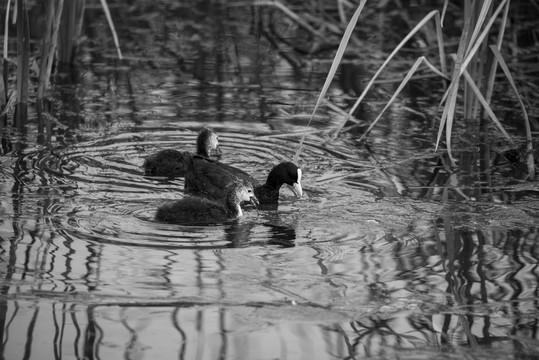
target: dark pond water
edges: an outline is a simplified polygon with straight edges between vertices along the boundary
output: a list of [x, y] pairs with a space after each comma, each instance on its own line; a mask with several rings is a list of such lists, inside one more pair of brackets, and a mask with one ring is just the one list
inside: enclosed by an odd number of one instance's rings
[[[164, 202], [183, 198], [183, 179], [167, 180], [143, 177], [141, 167], [146, 156], [166, 147], [193, 150], [198, 130], [208, 125], [220, 135], [224, 162], [242, 168], [263, 181], [272, 165], [291, 158], [296, 150], [332, 57], [296, 57], [303, 67], [292, 67], [293, 51], [279, 52], [257, 28], [258, 8], [213, 6], [194, 8], [157, 2], [140, 4], [131, 8], [113, 7], [126, 61], [117, 63], [100, 8], [89, 9], [82, 63], [76, 75], [61, 77], [55, 89], [50, 143], [40, 144], [34, 120], [24, 131], [4, 129], [0, 162], [0, 322], [2, 359], [386, 359], [469, 358], [530, 359], [539, 357], [539, 206], [537, 187], [521, 182], [511, 169], [500, 165], [493, 174], [495, 183], [511, 185], [494, 193], [495, 202], [477, 195], [482, 184], [471, 182], [475, 174], [445, 173], [433, 151], [433, 140], [428, 113], [437, 106], [440, 81], [418, 81], [419, 93], [410, 90], [391, 110], [369, 138], [370, 151], [355, 142], [359, 135], [352, 130], [331, 141], [327, 139], [342, 115], [324, 107], [309, 128], [300, 158], [305, 196], [299, 199], [283, 187], [278, 210], [246, 210], [242, 219], [211, 226], [180, 226], [154, 222], [155, 209]], [[394, 84], [378, 86], [357, 118], [371, 120], [383, 106]], [[519, 116], [512, 108], [499, 107], [511, 132], [518, 138], [522, 133], [510, 122]], [[381, 48], [371, 48], [364, 70], [372, 75]], [[331, 90], [332, 100], [344, 107], [349, 100], [338, 85]], [[300, 44], [303, 40], [293, 21], [280, 18], [274, 24], [290, 28]], [[474, 157], [475, 149], [455, 153], [461, 163]], [[400, 76], [400, 66], [390, 77]], [[494, 146], [503, 143], [493, 136]], [[447, 193], [450, 201], [440, 201]]]

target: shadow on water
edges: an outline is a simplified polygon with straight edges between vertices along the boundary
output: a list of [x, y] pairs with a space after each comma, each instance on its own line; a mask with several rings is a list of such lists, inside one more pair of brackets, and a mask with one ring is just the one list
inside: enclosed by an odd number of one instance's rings
[[[86, 59], [78, 69], [59, 78], [49, 116], [30, 123], [20, 131], [3, 128], [0, 170], [0, 354], [2, 359], [102, 359], [125, 358], [236, 359], [475, 358], [534, 358], [539, 355], [538, 190], [535, 183], [524, 182], [510, 155], [496, 140], [486, 151], [493, 158], [489, 166], [479, 166], [479, 150], [467, 145], [476, 133], [462, 128], [456, 168], [448, 162], [445, 154], [432, 153], [431, 124], [419, 109], [432, 107], [433, 94], [417, 90], [434, 86], [428, 78], [409, 91], [405, 101], [389, 109], [383, 124], [373, 129], [367, 146], [355, 143], [365, 124], [354, 125], [332, 143], [325, 136], [342, 115], [327, 109], [313, 120], [301, 157], [304, 197], [297, 200], [288, 189], [282, 188], [277, 209], [246, 209], [244, 218], [209, 226], [182, 226], [154, 222], [154, 210], [164, 202], [183, 198], [183, 180], [143, 177], [141, 166], [148, 155], [164, 148], [194, 150], [197, 133], [205, 125], [218, 132], [225, 163], [240, 167], [263, 182], [272, 166], [291, 157], [298, 145], [325, 74], [333, 45], [292, 26], [272, 8], [221, 7], [206, 1], [193, 6], [140, 2], [118, 25], [129, 59], [120, 65], [104, 53], [104, 20], [96, 9], [89, 9], [85, 25], [89, 40], [82, 50]], [[362, 66], [349, 57], [345, 72], [356, 74], [332, 93], [337, 102], [349, 107], [349, 93], [357, 94], [362, 73], [372, 70], [368, 60]], [[392, 85], [383, 85], [356, 114], [356, 119], [371, 119], [384, 104], [383, 96]], [[285, 28], [292, 31], [291, 40], [281, 35]]]

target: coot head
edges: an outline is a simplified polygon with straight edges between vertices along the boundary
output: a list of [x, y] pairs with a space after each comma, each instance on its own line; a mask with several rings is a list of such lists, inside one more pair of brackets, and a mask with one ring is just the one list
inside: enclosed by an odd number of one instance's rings
[[241, 182], [233, 183], [227, 190], [227, 206], [236, 208], [237, 216], [238, 217], [243, 215], [240, 204], [244, 202], [248, 202], [258, 207], [259, 202], [254, 192], [252, 185], [246, 182], [242, 181]]
[[303, 193], [301, 183], [302, 174], [302, 170], [293, 163], [291, 162], [282, 162], [274, 167], [270, 172], [268, 176], [266, 184], [279, 190], [283, 183], [289, 185], [296, 196], [301, 197]]
[[201, 130], [197, 138], [197, 147], [196, 154], [207, 158], [211, 156], [218, 157], [222, 154], [221, 150], [219, 146], [219, 141], [218, 136], [215, 131], [209, 128], [205, 128]]

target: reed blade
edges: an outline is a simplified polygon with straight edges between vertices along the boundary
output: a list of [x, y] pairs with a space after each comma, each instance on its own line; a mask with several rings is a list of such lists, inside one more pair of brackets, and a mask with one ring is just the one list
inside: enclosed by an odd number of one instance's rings
[[447, 10], [449, 0], [444, 0], [444, 3], [441, 16], [440, 24], [443, 29], [443, 23], [445, 19], [445, 17]]
[[368, 128], [363, 134], [358, 141], [359, 143], [365, 138], [380, 119], [385, 112], [393, 103], [397, 97], [404, 88], [408, 83], [418, 69], [421, 64], [426, 64], [428, 68], [443, 78], [447, 78], [446, 75], [434, 67], [424, 56], [418, 58], [406, 75], [399, 86], [385, 106]]
[[3, 85], [4, 91], [3, 101], [7, 107], [8, 99], [8, 91], [9, 93], [8, 84], [8, 50], [9, 28], [9, 22], [10, 6], [11, 0], [8, 0], [6, 6], [6, 10], [4, 28], [4, 36], [3, 51], [2, 74]]
[[107, 21], [111, 30], [117, 53], [119, 59], [122, 60], [123, 58], [120, 48], [120, 46], [118, 38], [109, 8], [106, 0], [100, 0], [101, 4], [106, 16]]
[[45, 90], [46, 90], [50, 79], [52, 69], [52, 65], [57, 46], [58, 32], [60, 25], [61, 16], [63, 9], [63, 0], [49, 0], [48, 3], [45, 29], [45, 33], [43, 37], [42, 48], [42, 53], [37, 92], [37, 99], [39, 103], [43, 99]]
[[495, 22], [499, 14], [506, 4], [507, 0], [502, 0], [501, 2], [485, 26], [485, 27], [477, 39], [466, 53], [466, 56], [462, 64], [461, 69], [459, 75], [461, 75], [468, 66], [473, 59], [477, 52], [479, 48], [489, 33], [492, 26]]
[[535, 168], [533, 154], [532, 132], [530, 123], [527, 111], [524, 104], [523, 100], [519, 93], [513, 78], [509, 69], [503, 57], [498, 49], [497, 45], [490, 45], [490, 48], [508, 80], [516, 96], [523, 113], [525, 129], [526, 129], [527, 157], [528, 176], [532, 181], [535, 177]]
[[[436, 10], [432, 11], [423, 18], [407, 35], [397, 46], [387, 58], [374, 75], [369, 82], [362, 92], [349, 112], [350, 115], [353, 114], [372, 86], [376, 80], [383, 70], [393, 58], [396, 54], [416, 32], [418, 32], [425, 24], [427, 22], [435, 16], [439, 12]], [[344, 118], [337, 126], [331, 137], [332, 140], [336, 138], [341, 131], [347, 121], [348, 118]]]
[[508, 140], [514, 146], [514, 142], [507, 132], [506, 132], [501, 123], [497, 118], [492, 109], [488, 103], [475, 82], [472, 77], [467, 70], [464, 70], [464, 77], [470, 87], [473, 91], [475, 95], [491, 119], [493, 121], [500, 131]]
[[18, 0], [17, 3], [17, 69], [16, 73], [17, 85], [17, 104], [28, 104], [29, 75], [30, 45], [29, 40], [29, 27], [27, 9], [25, 0]]
[[471, 24], [470, 16], [466, 16], [463, 29], [459, 43], [456, 57], [454, 57], [455, 62], [450, 85], [447, 91], [447, 97], [440, 122], [435, 148], [435, 152], [438, 149], [444, 128], [446, 132], [446, 144], [448, 155], [452, 162], [454, 162], [451, 151], [451, 138], [454, 116], [456, 108], [456, 101], [460, 80], [461, 68], [467, 46], [467, 42]]
[[[317, 110], [325, 96], [333, 79], [344, 54], [347, 45], [355, 27], [358, 19], [365, 5], [367, 0], [361, 0], [359, 5], [354, 14], [350, 20], [342, 38], [339, 46], [323, 86], [311, 115], [307, 124], [306, 130], [308, 129], [313, 118]], [[293, 159], [294, 162], [298, 163], [302, 147], [306, 135], [305, 132], [301, 139]]]
[[[491, 65], [487, 78], [486, 85], [485, 98], [489, 104], [493, 93], [497, 67], [498, 63], [495, 55], [494, 60]], [[505, 8], [504, 13], [502, 16], [502, 23], [501, 23], [496, 42], [496, 48], [499, 50], [502, 44], [506, 26], [508, 17], [509, 10], [509, 6], [510, 2], [507, 2]]]
[[[488, 10], [489, 10], [492, 3], [492, 1], [490, 0], [486, 0], [482, 2], [481, 10], [479, 14], [474, 20], [473, 29], [470, 40], [468, 44], [468, 51], [469, 51], [472, 45], [475, 44], [477, 38], [483, 24], [488, 14]], [[481, 43], [481, 41], [478, 42]]]

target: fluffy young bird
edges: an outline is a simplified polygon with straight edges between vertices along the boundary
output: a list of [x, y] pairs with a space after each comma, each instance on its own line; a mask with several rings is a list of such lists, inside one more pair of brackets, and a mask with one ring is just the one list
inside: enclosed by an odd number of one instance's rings
[[243, 214], [240, 203], [244, 201], [251, 202], [256, 205], [259, 203], [254, 195], [252, 187], [247, 184], [239, 183], [235, 183], [226, 189], [224, 200], [215, 200], [197, 196], [189, 196], [173, 203], [164, 205], [157, 210], [156, 215], [156, 220], [169, 223], [182, 224], [191, 224], [214, 223], [241, 217]]
[[[164, 149], [146, 158], [143, 164], [144, 175], [149, 176], [177, 177], [181, 177], [185, 175], [184, 160], [184, 156], [185, 152], [171, 149]], [[211, 128], [205, 128], [199, 132], [197, 139], [196, 150], [196, 154], [202, 157], [210, 158], [210, 156], [219, 157], [221, 153], [217, 134]]]

